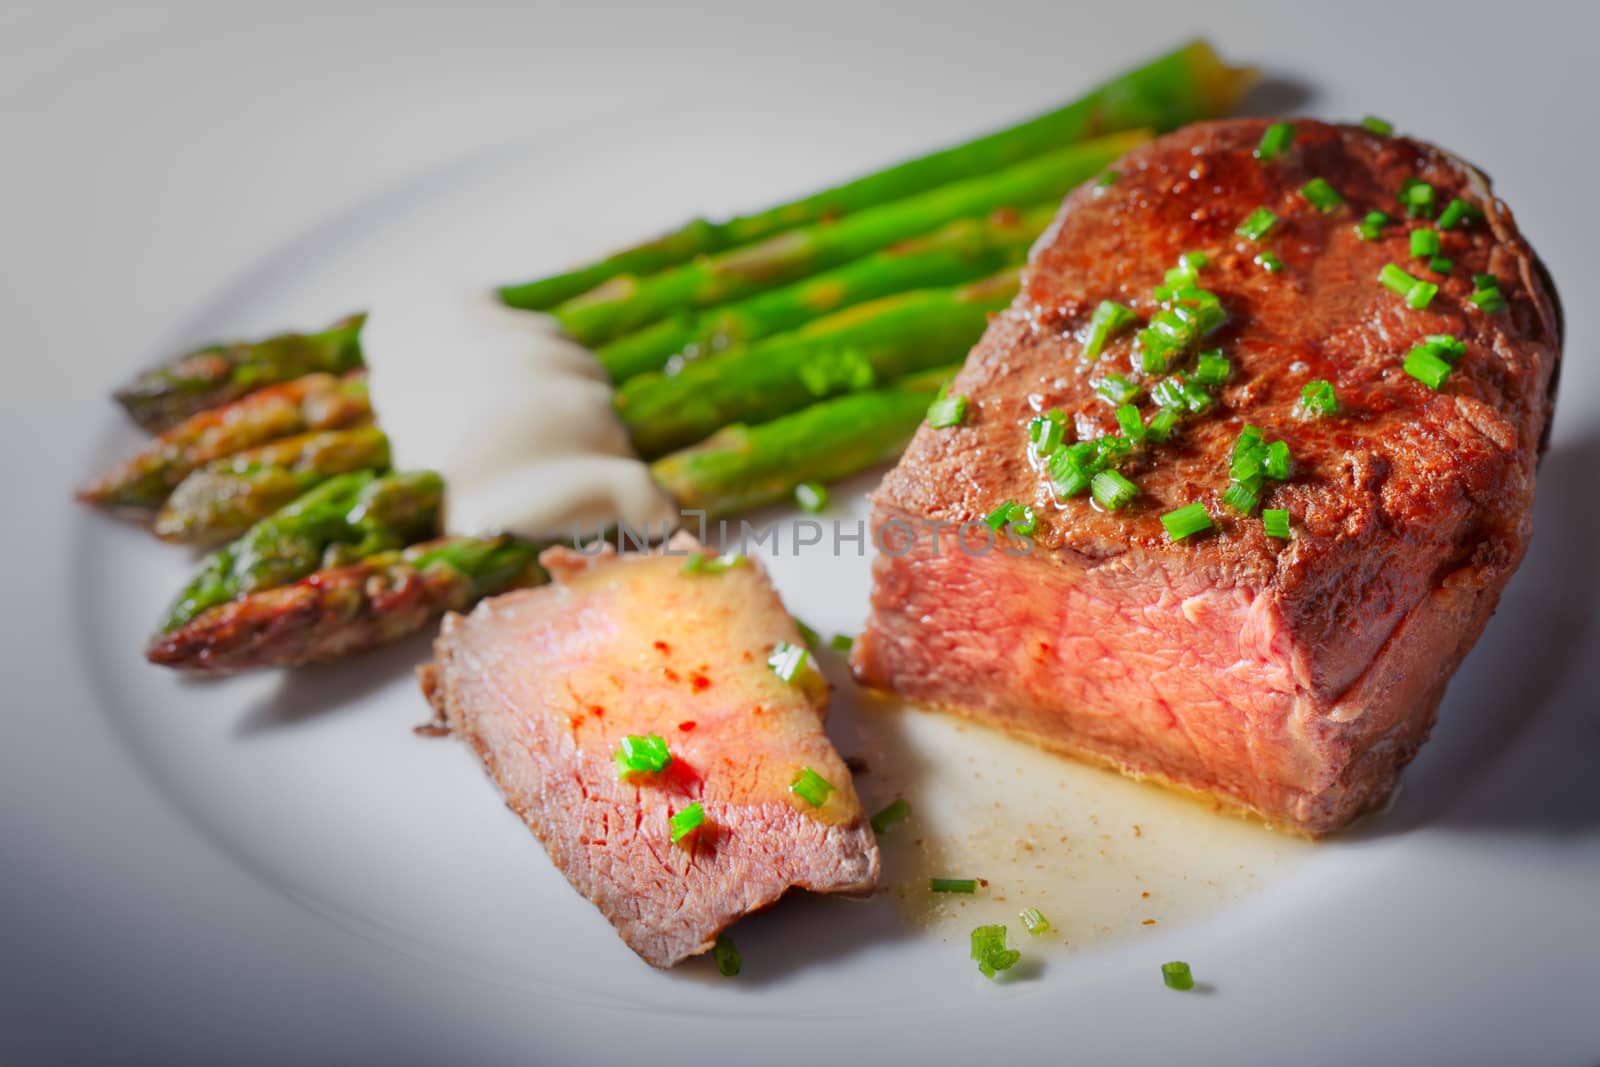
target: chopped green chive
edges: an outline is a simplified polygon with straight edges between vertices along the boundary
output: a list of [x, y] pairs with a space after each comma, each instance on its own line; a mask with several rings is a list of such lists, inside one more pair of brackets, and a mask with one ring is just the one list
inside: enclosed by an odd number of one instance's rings
[[1290, 525], [1289, 511], [1282, 509], [1269, 509], [1263, 509], [1262, 516], [1263, 524], [1266, 535], [1277, 539], [1288, 540], [1292, 535]]
[[829, 501], [829, 494], [825, 486], [815, 482], [803, 482], [795, 487], [795, 497], [797, 505], [804, 511], [810, 513], [817, 513], [826, 509]]
[[1134, 443], [1141, 443], [1145, 434], [1145, 430], [1142, 418], [1137, 407], [1131, 404], [1119, 405], [1115, 412], [1115, 417], [1124, 436]]
[[911, 808], [907, 801], [898, 797], [872, 817], [870, 823], [875, 834], [883, 834], [893, 825], [904, 820], [910, 816]]
[[1105, 188], [1115, 184], [1121, 177], [1120, 172], [1114, 169], [1108, 169], [1101, 174], [1096, 183], [1098, 187]]
[[1339, 410], [1339, 403], [1333, 385], [1328, 380], [1317, 379], [1308, 383], [1302, 388], [1300, 404], [1303, 414], [1312, 417], [1321, 417], [1335, 415]]
[[1374, 210], [1368, 213], [1356, 227], [1361, 240], [1366, 241], [1378, 240], [1381, 236], [1383, 228], [1391, 222], [1390, 216], [1381, 211]]
[[1434, 256], [1429, 259], [1428, 268], [1429, 270], [1439, 274], [1449, 274], [1453, 269], [1454, 265], [1454, 261], [1448, 257], [1440, 256]]
[[1184, 390], [1185, 382], [1179, 375], [1160, 380], [1151, 389], [1151, 398], [1159, 408], [1181, 410], [1187, 406]]
[[1419, 281], [1401, 268], [1392, 263], [1386, 263], [1380, 272], [1378, 279], [1383, 285], [1402, 296], [1406, 296]]
[[1499, 280], [1492, 274], [1475, 274], [1473, 277], [1475, 289], [1469, 298], [1473, 304], [1486, 313], [1496, 313], [1507, 309], [1508, 303], [1501, 292]]
[[665, 740], [654, 733], [645, 736], [629, 735], [624, 737], [614, 755], [615, 764], [619, 778], [625, 778], [634, 773], [660, 773], [671, 766], [672, 758]]
[[1427, 307], [1438, 292], [1438, 284], [1417, 279], [1393, 263], [1387, 263], [1381, 270], [1378, 279], [1384, 286], [1402, 295], [1409, 307], [1420, 310]]
[[835, 634], [830, 639], [829, 643], [830, 647], [839, 652], [848, 653], [853, 649], [853, 643], [854, 639], [851, 636], [843, 634]]
[[732, 938], [726, 934], [718, 934], [711, 953], [718, 972], [725, 977], [733, 977], [738, 975], [742, 968], [742, 959]]
[[1416, 178], [1408, 178], [1403, 182], [1399, 195], [1399, 200], [1406, 208], [1408, 216], [1415, 218], [1430, 218], [1434, 215], [1436, 191], [1433, 186]]
[[1287, 443], [1281, 440], [1276, 440], [1267, 445], [1264, 469], [1267, 477], [1280, 481], [1288, 478], [1292, 468], [1292, 458], [1290, 449]]
[[1031, 935], [1040, 936], [1050, 931], [1051, 925], [1048, 919], [1036, 908], [1030, 907], [1022, 909], [1019, 913], [1019, 917], [1024, 926]]
[[1264, 440], [1264, 432], [1258, 427], [1247, 424], [1242, 428], [1232, 453], [1232, 458], [1236, 460], [1245, 455], [1258, 449]]
[[1366, 131], [1382, 136], [1387, 136], [1393, 133], [1393, 124], [1376, 116], [1368, 115], [1362, 119], [1361, 124]]
[[1099, 395], [1113, 404], [1119, 405], [1133, 401], [1141, 393], [1141, 387], [1120, 374], [1113, 373], [1108, 375], [1094, 387]]
[[1253, 513], [1259, 502], [1258, 495], [1242, 482], [1235, 481], [1230, 484], [1221, 497], [1222, 503], [1237, 513], [1248, 516]]
[[966, 395], [946, 395], [942, 389], [940, 394], [932, 403], [928, 409], [926, 417], [928, 424], [935, 428], [948, 428], [963, 425], [969, 401]]
[[1215, 404], [1215, 399], [1198, 380], [1190, 380], [1183, 383], [1185, 404], [1190, 413], [1197, 414], [1203, 413]]
[[1099, 358], [1106, 341], [1130, 327], [1138, 321], [1138, 316], [1131, 308], [1110, 300], [1103, 300], [1095, 309], [1089, 323], [1089, 333], [1082, 352], [1083, 359], [1091, 362]]
[[994, 531], [999, 532], [1008, 521], [1012, 508], [1016, 506], [1015, 501], [1008, 499], [986, 516], [985, 523]]
[[1231, 374], [1231, 362], [1218, 350], [1211, 350], [1200, 353], [1194, 375], [1199, 382], [1208, 386], [1218, 386], [1226, 382]]
[[1493, 314], [1506, 310], [1508, 303], [1500, 290], [1496, 288], [1475, 290], [1469, 297], [1472, 303], [1485, 313]]
[[1316, 177], [1307, 182], [1300, 190], [1303, 197], [1320, 212], [1325, 214], [1334, 211], [1344, 203], [1343, 197], [1331, 184], [1321, 177]]
[[1065, 430], [1065, 416], [1060, 410], [1052, 410], [1043, 415], [1035, 416], [1029, 423], [1030, 444], [1036, 455], [1047, 457], [1055, 452], [1063, 442]]
[[1195, 984], [1190, 965], [1182, 961], [1173, 961], [1161, 965], [1161, 969], [1164, 983], [1169, 988], [1180, 991], [1188, 991], [1193, 989]]
[[1266, 237], [1279, 220], [1275, 213], [1264, 207], [1257, 207], [1235, 230], [1236, 235], [1252, 240], [1259, 241]]
[[1159, 443], [1166, 441], [1175, 427], [1179, 416], [1175, 409], [1165, 408], [1154, 413], [1147, 422], [1146, 429], [1146, 439]]
[[1453, 198], [1441, 214], [1438, 221], [1438, 225], [1441, 230], [1448, 230], [1464, 221], [1468, 222], [1480, 220], [1482, 216], [1481, 210], [1475, 205], [1470, 202], [1460, 198]]
[[1161, 515], [1161, 521], [1171, 539], [1175, 541], [1181, 541], [1193, 535], [1213, 528], [1213, 524], [1202, 502], [1196, 501]]
[[832, 784], [809, 767], [804, 767], [789, 786], [790, 792], [798, 796], [813, 808], [821, 807], [835, 789]]
[[1095, 501], [1108, 510], [1115, 511], [1124, 508], [1138, 496], [1138, 488], [1134, 483], [1115, 470], [1104, 470], [1094, 475], [1091, 481], [1091, 495]]
[[1036, 517], [1033, 509], [1008, 500], [985, 517], [985, 522], [994, 532], [999, 532], [1008, 526], [1017, 535], [1027, 537], [1032, 535], [1036, 528]]
[[701, 827], [705, 820], [705, 813], [702, 804], [697, 800], [681, 811], [670, 817], [671, 840], [675, 843]]
[[977, 884], [977, 879], [939, 878], [930, 878], [930, 891], [934, 893], [953, 894], [976, 894]]
[[977, 927], [971, 933], [971, 958], [978, 963], [979, 969], [984, 976], [993, 979], [998, 972], [1007, 970], [1020, 960], [1021, 952], [1006, 947], [1006, 926], [997, 924]]
[[1406, 302], [1409, 307], [1420, 310], [1426, 308], [1437, 294], [1440, 287], [1435, 283], [1419, 280], [1406, 295]]
[[1416, 258], [1430, 258], [1440, 253], [1440, 236], [1438, 231], [1433, 229], [1424, 227], [1412, 231], [1410, 235], [1410, 247], [1411, 255]]
[[1283, 262], [1276, 254], [1269, 250], [1265, 250], [1254, 258], [1254, 262], [1270, 273], [1280, 273], [1284, 268]]
[[1451, 334], [1432, 334], [1424, 337], [1424, 345], [1445, 360], [1453, 364], [1466, 354], [1466, 344]]
[[808, 650], [802, 645], [793, 645], [784, 641], [779, 641], [769, 656], [768, 665], [781, 680], [793, 684], [800, 676], [808, 661]]
[[1437, 391], [1446, 379], [1451, 369], [1451, 364], [1427, 346], [1418, 346], [1410, 351], [1405, 358], [1403, 366], [1406, 373], [1427, 385], [1431, 389]]
[[1260, 162], [1269, 162], [1281, 156], [1292, 144], [1295, 134], [1295, 127], [1289, 122], [1279, 122], [1271, 125], [1265, 130], [1253, 154]]
[[730, 569], [745, 565], [748, 561], [742, 554], [730, 553], [716, 556], [706, 553], [697, 553], [687, 557], [680, 573], [694, 575], [719, 575]]

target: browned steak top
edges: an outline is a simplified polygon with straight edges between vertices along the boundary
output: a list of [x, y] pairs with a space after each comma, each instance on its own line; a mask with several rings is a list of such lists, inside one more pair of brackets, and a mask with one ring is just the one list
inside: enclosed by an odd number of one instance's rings
[[[1034, 544], [1103, 558], [1137, 545], [1264, 584], [1282, 567], [1308, 567], [1336, 543], [1373, 536], [1425, 545], [1452, 512], [1477, 524], [1525, 523], [1534, 458], [1550, 414], [1560, 336], [1554, 298], [1507, 207], [1492, 198], [1487, 179], [1457, 158], [1416, 141], [1312, 121], [1298, 120], [1292, 149], [1270, 164], [1252, 157], [1267, 121], [1241, 120], [1195, 125], [1130, 152], [1115, 166], [1120, 178], [1105, 188], [1089, 183], [1068, 197], [1054, 225], [1037, 243], [1017, 302], [994, 320], [952, 387], [972, 400], [964, 427], [922, 430], [880, 490], [879, 503], [915, 514], [959, 522], [980, 518], [1009, 498], [1035, 507], [1041, 518]], [[1086, 495], [1057, 504], [1047, 476], [1029, 464], [1026, 424], [1041, 409], [1062, 408], [1082, 439], [1117, 432], [1112, 406], [1092, 385], [1110, 371], [1131, 376], [1132, 330], [1118, 337], [1092, 366], [1079, 358], [1091, 313], [1103, 298], [1129, 304], [1146, 320], [1157, 306], [1150, 293], [1182, 253], [1195, 249], [1211, 256], [1198, 282], [1219, 296], [1231, 320], [1205, 344], [1222, 348], [1235, 368], [1213, 412], [1185, 422], [1172, 441], [1123, 469], [1141, 486], [1138, 502], [1119, 514], [1104, 513]], [[1298, 473], [1263, 494], [1262, 506], [1288, 508], [1299, 536], [1290, 546], [1264, 537], [1259, 519], [1237, 518], [1220, 505], [1232, 445], [1246, 421], [1291, 445]], [[1409, 254], [1409, 232], [1432, 221], [1407, 219], [1396, 194], [1408, 176], [1433, 184], [1441, 207], [1458, 195], [1480, 206], [1488, 218], [1442, 232], [1442, 253], [1456, 264], [1444, 279]], [[1401, 370], [1406, 351], [1436, 332], [1463, 339], [1468, 351], [1437, 394]], [[1161, 513], [1194, 500], [1206, 501], [1218, 533], [1188, 544], [1171, 544], [1158, 520]], [[1426, 310], [1414, 310], [1376, 279], [1388, 261], [1441, 287]], [[1305, 420], [1294, 411], [1303, 385], [1321, 377], [1333, 382], [1344, 411], [1333, 419]], [[1510, 309], [1485, 315], [1468, 301], [1474, 273], [1496, 274]], [[1314, 176], [1328, 180], [1347, 202], [1330, 215], [1317, 212], [1298, 191]], [[1239, 222], [1261, 205], [1280, 216], [1276, 230], [1259, 244], [1234, 235]], [[1377, 241], [1361, 241], [1353, 225], [1374, 208], [1396, 219]], [[1264, 248], [1277, 253], [1286, 269], [1270, 274], [1254, 261]]]
[[[879, 511], [960, 523], [981, 518], [1009, 499], [1034, 506], [1040, 520], [1033, 544], [1095, 565], [1134, 555], [1172, 570], [1205, 573], [1216, 587], [1241, 586], [1270, 596], [1295, 643], [1299, 674], [1321, 700], [1339, 692], [1363, 671], [1406, 610], [1444, 580], [1497, 590], [1520, 559], [1529, 536], [1534, 467], [1551, 412], [1560, 341], [1555, 296], [1506, 206], [1493, 198], [1484, 175], [1436, 148], [1355, 128], [1299, 120], [1292, 149], [1270, 164], [1252, 157], [1267, 121], [1242, 120], [1193, 126], [1132, 151], [1117, 164], [1118, 181], [1075, 190], [1035, 247], [1017, 302], [993, 321], [951, 388], [972, 400], [963, 427], [922, 428], [875, 498]], [[1235, 367], [1212, 412], [1183, 422], [1172, 440], [1122, 468], [1141, 487], [1139, 499], [1121, 513], [1104, 512], [1085, 495], [1057, 502], [1049, 477], [1028, 458], [1026, 424], [1039, 410], [1061, 408], [1080, 439], [1116, 432], [1113, 406], [1093, 391], [1109, 371], [1134, 377], [1132, 330], [1115, 339], [1093, 366], [1080, 357], [1091, 313], [1103, 298], [1127, 303], [1146, 319], [1157, 306], [1150, 292], [1184, 251], [1209, 255], [1198, 284], [1218, 295], [1231, 320], [1205, 343], [1222, 348]], [[1295, 535], [1289, 543], [1266, 538], [1260, 517], [1240, 518], [1221, 505], [1233, 443], [1246, 422], [1291, 446], [1296, 471], [1287, 482], [1269, 483], [1260, 504], [1289, 510]], [[1409, 233], [1429, 221], [1407, 219], [1396, 195], [1408, 176], [1433, 184], [1441, 207], [1457, 196], [1479, 205], [1486, 218], [1442, 233], [1442, 254], [1455, 261], [1449, 277], [1439, 278], [1410, 256]], [[1467, 349], [1438, 393], [1402, 371], [1403, 356], [1429, 334], [1458, 336]], [[1206, 503], [1216, 532], [1173, 544], [1158, 519], [1162, 513], [1196, 500]], [[1386, 262], [1441, 285], [1430, 306], [1417, 311], [1376, 279]], [[1295, 411], [1303, 385], [1322, 377], [1335, 384], [1342, 413], [1309, 421]], [[1468, 301], [1476, 273], [1494, 273], [1510, 307], [1488, 315]], [[1234, 235], [1242, 219], [1262, 205], [1279, 215], [1277, 229], [1259, 244]], [[1298, 191], [1314, 176], [1326, 179], [1346, 203], [1330, 215], [1317, 212]], [[1375, 208], [1396, 219], [1377, 241], [1360, 241], [1354, 223]], [[1254, 260], [1264, 248], [1277, 253], [1285, 269], [1270, 274]]]

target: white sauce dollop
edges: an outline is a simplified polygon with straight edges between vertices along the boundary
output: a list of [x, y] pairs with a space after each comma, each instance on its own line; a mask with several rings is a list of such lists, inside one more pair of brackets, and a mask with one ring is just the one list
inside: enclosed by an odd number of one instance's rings
[[511, 533], [532, 539], [589, 537], [619, 521], [659, 537], [665, 523], [676, 523], [677, 506], [651, 479], [647, 465], [638, 458], [611, 405], [612, 385], [593, 354], [563, 333], [552, 317], [505, 309], [486, 295], [390, 293], [374, 304], [363, 334], [374, 413], [391, 440], [394, 468], [439, 471], [446, 483], [445, 528], [448, 533], [475, 536]]

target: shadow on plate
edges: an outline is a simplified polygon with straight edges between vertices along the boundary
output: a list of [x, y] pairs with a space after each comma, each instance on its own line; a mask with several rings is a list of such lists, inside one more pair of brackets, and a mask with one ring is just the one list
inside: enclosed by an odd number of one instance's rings
[[[307, 667], [284, 672], [275, 690], [251, 706], [234, 731], [241, 738], [282, 730], [348, 708], [369, 695], [402, 679], [409, 680], [415, 667], [428, 660], [436, 627], [431, 624], [422, 631], [394, 644], [349, 661]], [[424, 723], [433, 716], [419, 690], [416, 695], [416, 724]]]
[[1574, 833], [1600, 827], [1600, 792], [1593, 788], [1593, 772], [1600, 755], [1600, 704], [1573, 677], [1578, 670], [1597, 678], [1592, 633], [1595, 594], [1600, 588], [1600, 498], [1593, 493], [1600, 464], [1600, 432], [1551, 450], [1540, 469], [1531, 548], [1485, 632], [1449, 686], [1432, 739], [1402, 780], [1402, 792], [1391, 811], [1355, 832], [1357, 837], [1402, 833], [1426, 824], [1463, 831]]

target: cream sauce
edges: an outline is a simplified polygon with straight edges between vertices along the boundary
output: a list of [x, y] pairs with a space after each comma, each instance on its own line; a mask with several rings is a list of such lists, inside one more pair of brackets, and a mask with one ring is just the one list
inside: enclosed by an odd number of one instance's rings
[[589, 351], [565, 335], [552, 317], [505, 309], [489, 298], [392, 293], [375, 304], [363, 334], [374, 412], [389, 437], [396, 468], [437, 470], [446, 481], [445, 527], [448, 533], [477, 536], [510, 533], [534, 539], [569, 539], [577, 532], [590, 537], [619, 521], [661, 537], [662, 524], [675, 521], [677, 506], [653, 483], [647, 466], [638, 458], [611, 404], [612, 388], [603, 369]]

